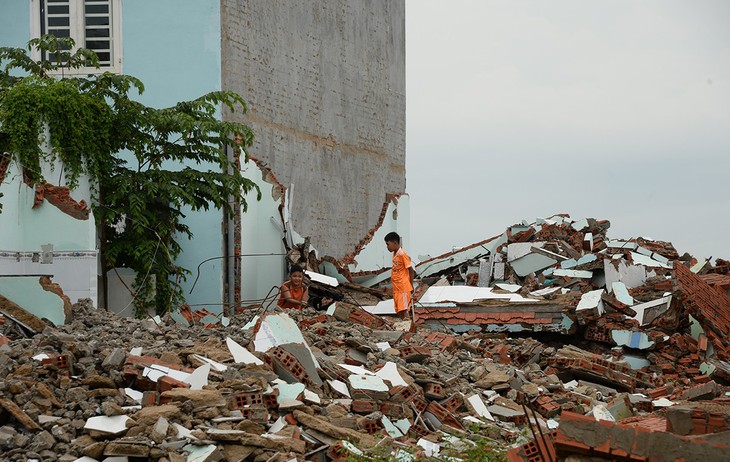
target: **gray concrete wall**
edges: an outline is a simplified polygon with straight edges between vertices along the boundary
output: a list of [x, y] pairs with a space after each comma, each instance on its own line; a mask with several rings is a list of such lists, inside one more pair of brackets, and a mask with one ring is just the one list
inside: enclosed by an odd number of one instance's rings
[[[377, 222], [386, 194], [405, 192], [405, 0], [221, 0], [222, 50], [222, 87], [240, 93], [249, 103], [249, 114], [243, 119], [255, 131], [255, 143], [249, 153], [267, 163], [280, 182], [287, 187], [294, 185], [291, 206], [293, 228], [303, 236], [311, 236], [313, 245], [324, 255], [340, 258], [353, 251], [354, 247]], [[232, 114], [239, 121], [241, 114]]]

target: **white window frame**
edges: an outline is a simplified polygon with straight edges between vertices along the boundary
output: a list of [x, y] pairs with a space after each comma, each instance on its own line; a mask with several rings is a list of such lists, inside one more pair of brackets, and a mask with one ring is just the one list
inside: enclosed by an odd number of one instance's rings
[[[110, 0], [111, 26], [111, 46], [112, 60], [111, 65], [104, 65], [99, 68], [87, 67], [54, 71], [53, 74], [76, 75], [100, 74], [106, 72], [121, 74], [123, 61], [122, 32], [121, 0]], [[69, 0], [70, 36], [76, 41], [76, 48], [83, 47], [85, 43], [85, 33], [84, 0]], [[41, 34], [41, 0], [30, 0], [30, 26], [31, 38], [38, 38]], [[33, 49], [30, 56], [36, 60], [41, 60], [40, 51]]]

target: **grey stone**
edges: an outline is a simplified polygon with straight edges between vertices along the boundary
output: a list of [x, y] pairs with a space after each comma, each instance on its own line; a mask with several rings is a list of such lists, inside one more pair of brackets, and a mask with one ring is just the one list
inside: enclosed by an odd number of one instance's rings
[[47, 431], [41, 431], [34, 436], [28, 448], [29, 451], [41, 451], [53, 448], [56, 443], [56, 441], [52, 434]]
[[67, 443], [71, 441], [75, 433], [70, 425], [57, 425], [51, 428], [51, 433], [54, 438], [60, 441]]
[[42, 462], [53, 462], [59, 460], [58, 454], [66, 451], [64, 445], [58, 445], [52, 450], [46, 450], [40, 451], [39, 455]]
[[23, 434], [16, 434], [13, 438], [13, 447], [18, 448], [24, 448], [28, 445], [30, 441], [29, 437]]
[[127, 355], [126, 355], [125, 351], [120, 348], [114, 348], [105, 358], [102, 363], [102, 368], [117, 368], [123, 365]]
[[472, 369], [470, 369], [469, 376], [470, 380], [474, 382], [475, 382], [484, 375], [486, 371], [484, 367], [480, 365]]
[[9, 448], [13, 443], [14, 438], [18, 432], [12, 427], [8, 426], [0, 427], [0, 447]]

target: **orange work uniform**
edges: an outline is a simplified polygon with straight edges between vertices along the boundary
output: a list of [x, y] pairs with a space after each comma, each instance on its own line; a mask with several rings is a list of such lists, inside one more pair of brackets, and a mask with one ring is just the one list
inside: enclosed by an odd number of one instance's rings
[[298, 288], [296, 288], [291, 284], [291, 280], [286, 282], [281, 285], [281, 294], [279, 299], [277, 305], [282, 308], [292, 308], [299, 309], [303, 308], [298, 304], [294, 304], [284, 298], [283, 294], [285, 288], [288, 290], [292, 298], [298, 301], [302, 301], [306, 292], [307, 292], [308, 288], [303, 285]]
[[410, 258], [401, 247], [393, 254], [392, 265], [392, 273], [391, 277], [393, 290], [393, 295], [396, 313], [409, 309], [411, 301], [411, 295], [413, 288], [410, 278], [410, 269], [412, 265]]

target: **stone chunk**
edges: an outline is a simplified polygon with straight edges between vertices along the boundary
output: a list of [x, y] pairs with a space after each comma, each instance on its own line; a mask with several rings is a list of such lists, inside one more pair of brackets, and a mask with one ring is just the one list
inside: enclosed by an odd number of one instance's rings
[[491, 388], [496, 385], [509, 382], [513, 378], [508, 374], [501, 371], [494, 371], [485, 375], [476, 382], [475, 386], [482, 388], [487, 389]]
[[0, 398], [0, 406], [8, 412], [19, 422], [29, 430], [41, 430], [40, 426], [19, 407], [12, 401], [4, 398]]
[[180, 410], [177, 405], [167, 404], [166, 405], [145, 407], [135, 413], [132, 417], [139, 425], [148, 426], [154, 425], [162, 417], [168, 420], [172, 420], [180, 415]]
[[6, 426], [0, 427], [0, 448], [6, 448], [10, 446], [17, 431], [13, 428], [9, 426], [5, 425]]
[[116, 389], [117, 387], [115, 383], [111, 378], [99, 375], [92, 375], [86, 377], [82, 380], [82, 384], [88, 387], [92, 390], [99, 389]]
[[56, 441], [52, 434], [47, 431], [42, 431], [34, 436], [30, 445], [28, 446], [28, 450], [38, 452], [45, 450], [51, 449], [56, 445]]
[[194, 390], [183, 388], [176, 388], [163, 392], [161, 395], [161, 399], [170, 399], [174, 402], [183, 402], [189, 400], [193, 401], [194, 407], [199, 407], [203, 406], [208, 407], [227, 407], [227, 402], [219, 390], [210, 390], [206, 389], [202, 390]]
[[309, 415], [304, 412], [296, 409], [293, 413], [294, 418], [303, 425], [314, 429], [336, 439], [351, 440], [365, 447], [372, 447], [376, 445], [379, 440], [369, 435], [365, 434], [349, 429], [336, 426], [319, 417]]
[[105, 358], [102, 363], [102, 368], [107, 369], [115, 369], [120, 367], [124, 364], [126, 357], [126, 353], [122, 349], [118, 348], [114, 348]]
[[144, 457], [148, 457], [150, 451], [150, 447], [148, 443], [143, 441], [134, 441], [116, 440], [108, 443], [103, 452], [103, 456]]

